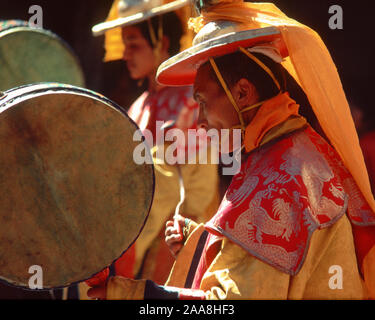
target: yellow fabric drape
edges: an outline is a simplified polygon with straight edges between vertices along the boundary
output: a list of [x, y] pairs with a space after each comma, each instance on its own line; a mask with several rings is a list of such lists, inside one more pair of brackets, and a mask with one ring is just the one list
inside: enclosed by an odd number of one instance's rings
[[[116, 28], [112, 29], [105, 32], [105, 51], [104, 62], [107, 62], [122, 59], [125, 48], [122, 40], [121, 27]], [[179, 17], [182, 23], [183, 29], [183, 35], [180, 41], [181, 51], [191, 46], [192, 40], [194, 36], [194, 32], [188, 28], [186, 23], [191, 15], [191, 6], [186, 6], [176, 11], [176, 13]], [[106, 21], [106, 22], [116, 20], [119, 16], [117, 8], [120, 0], [114, 0]], [[164, 4], [174, 1], [172, 0], [167, 0], [163, 1]]]
[[[294, 100], [290, 98], [288, 93], [282, 93], [265, 102], [260, 108], [251, 122], [246, 128], [244, 142], [246, 152], [250, 152], [261, 144], [263, 137], [273, 128], [285, 121], [291, 116], [298, 116], [299, 105]], [[301, 123], [306, 124], [305, 120]]]
[[301, 86], [306, 94], [323, 130], [349, 170], [371, 208], [375, 212], [375, 201], [371, 191], [368, 175], [355, 127], [336, 67], [324, 43], [318, 34], [310, 28], [288, 17], [272, 3], [252, 3], [239, 0], [224, 0], [202, 12], [201, 16], [190, 19], [189, 25], [196, 33], [206, 24], [211, 21], [224, 20], [233, 21], [246, 25], [248, 29], [252, 29], [273, 26], [279, 28], [290, 55], [282, 64]]

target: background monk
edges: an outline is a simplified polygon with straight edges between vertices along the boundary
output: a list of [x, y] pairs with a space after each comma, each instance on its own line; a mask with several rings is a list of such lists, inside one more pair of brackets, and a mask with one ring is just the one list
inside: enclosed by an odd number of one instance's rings
[[[148, 16], [144, 6], [146, 2], [141, 1], [136, 4], [124, 1], [115, 1], [112, 8], [120, 17], [128, 17], [128, 21], [125, 25], [120, 23], [117, 28], [121, 27], [121, 40], [124, 47], [123, 58], [126, 62], [131, 78], [147, 83], [147, 90], [133, 103], [128, 112], [129, 116], [135, 121], [143, 132], [147, 130], [152, 133], [152, 137], [146, 134], [146, 140], [153, 149], [153, 153], [157, 155], [157, 148], [163, 147], [164, 141], [155, 141], [158, 134], [164, 138], [161, 128], [157, 128], [156, 121], [162, 121], [172, 123], [168, 129], [172, 130], [176, 128], [181, 130], [187, 135], [187, 129], [197, 129], [198, 107], [192, 96], [192, 86], [187, 86], [175, 88], [163, 86], [157, 83], [155, 79], [156, 72], [160, 63], [179, 52], [181, 42], [184, 32], [181, 22], [181, 18], [174, 12], [161, 12], [150, 19], [137, 23], [139, 19], [132, 19], [134, 12], [144, 12]], [[179, 176], [178, 165], [180, 170], [185, 190], [185, 199], [180, 210], [186, 215], [200, 222], [207, 221], [218, 207], [218, 170], [216, 164], [188, 164], [170, 165], [167, 158], [165, 164], [155, 165], [155, 190], [153, 204], [147, 221], [136, 243], [116, 263], [114, 273], [122, 276], [153, 279], [156, 283], [163, 284], [166, 280], [174, 260], [164, 240], [164, 227], [167, 220], [171, 218], [180, 199]], [[110, 274], [108, 269], [87, 282], [92, 286], [99, 286], [104, 284], [104, 279]], [[185, 140], [182, 144], [177, 146], [178, 151], [188, 153], [189, 150]], [[126, 10], [121, 10], [126, 4], [131, 6]], [[111, 46], [117, 47], [111, 41]], [[134, 256], [134, 265], [131, 263]], [[111, 27], [108, 32], [113, 31]]]

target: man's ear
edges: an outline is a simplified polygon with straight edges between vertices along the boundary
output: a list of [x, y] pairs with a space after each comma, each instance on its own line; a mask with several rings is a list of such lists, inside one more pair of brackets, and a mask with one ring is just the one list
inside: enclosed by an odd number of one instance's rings
[[234, 88], [234, 95], [237, 103], [240, 109], [255, 103], [258, 99], [258, 95], [255, 87], [250, 81], [245, 78], [241, 78], [236, 84]]

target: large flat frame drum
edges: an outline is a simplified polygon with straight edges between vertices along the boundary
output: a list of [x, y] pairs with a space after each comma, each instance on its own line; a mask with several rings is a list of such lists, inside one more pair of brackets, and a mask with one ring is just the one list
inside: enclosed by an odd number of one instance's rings
[[27, 288], [31, 275], [29, 271], [30, 266], [37, 265], [43, 269], [43, 289], [62, 287], [87, 279], [113, 262], [135, 241], [145, 222], [152, 202], [154, 186], [153, 164], [135, 164], [132, 151], [142, 143], [149, 156], [149, 151], [145, 142], [133, 141], [133, 135], [138, 128], [122, 109], [104, 97], [85, 89], [59, 84], [35, 84], [9, 90], [0, 99], [0, 278], [14, 285]]
[[83, 87], [85, 86], [84, 76], [79, 61], [69, 46], [60, 38], [52, 32], [39, 28], [29, 26], [27, 22], [18, 20], [0, 20], [0, 91], [4, 91], [19, 86], [39, 82], [58, 82]]

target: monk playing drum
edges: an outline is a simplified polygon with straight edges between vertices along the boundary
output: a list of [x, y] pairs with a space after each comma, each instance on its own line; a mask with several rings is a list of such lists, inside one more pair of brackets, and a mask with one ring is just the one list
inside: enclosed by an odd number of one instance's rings
[[[192, 47], [166, 61], [158, 69], [157, 80], [164, 85], [185, 85], [194, 83], [194, 96], [200, 107], [199, 126], [205, 129], [221, 129], [241, 130], [241, 147], [229, 150], [241, 156], [241, 170], [234, 177], [217, 212], [208, 223], [199, 225], [188, 219], [179, 219], [184, 232], [182, 237], [172, 221], [166, 223], [166, 241], [177, 258], [167, 283], [162, 287], [149, 280], [133, 280], [115, 276], [109, 280], [106, 290], [92, 290], [88, 295], [110, 299], [363, 299], [375, 297], [374, 274], [375, 262], [375, 204], [350, 111], [335, 66], [324, 44], [314, 31], [287, 16], [271, 3], [251, 3], [238, 0], [208, 2], [199, 1], [200, 16], [190, 21], [197, 33]], [[327, 140], [317, 133], [301, 113], [308, 108], [313, 110]]]

